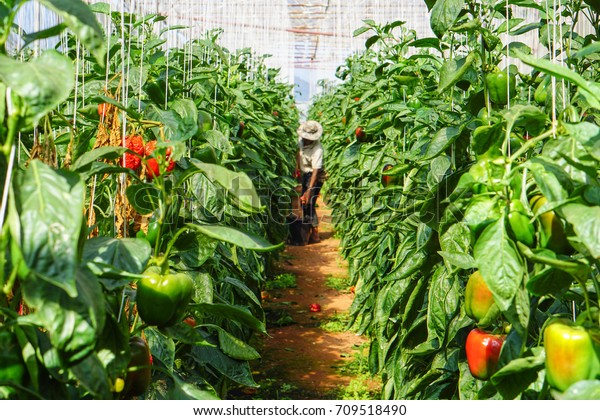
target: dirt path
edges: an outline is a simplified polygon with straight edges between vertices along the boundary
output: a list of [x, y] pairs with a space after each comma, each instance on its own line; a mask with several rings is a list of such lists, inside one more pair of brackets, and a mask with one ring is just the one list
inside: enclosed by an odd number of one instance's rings
[[[255, 379], [261, 386], [254, 398], [269, 399], [338, 399], [340, 387], [348, 386], [354, 374], [343, 368], [351, 362], [367, 340], [351, 332], [328, 332], [321, 326], [332, 320], [345, 320], [354, 295], [347, 285], [337, 290], [327, 285], [327, 281], [348, 279], [347, 265], [338, 253], [339, 239], [333, 237], [330, 210], [320, 200], [317, 211], [321, 221], [320, 226], [321, 242], [304, 246], [287, 246], [276, 272], [294, 274], [298, 287], [268, 290], [264, 300], [265, 311], [269, 320], [268, 330], [269, 336], [260, 340], [259, 346], [262, 359], [253, 365]], [[322, 309], [318, 312], [310, 312], [310, 305], [317, 303]], [[339, 322], [340, 328], [344, 322]]]

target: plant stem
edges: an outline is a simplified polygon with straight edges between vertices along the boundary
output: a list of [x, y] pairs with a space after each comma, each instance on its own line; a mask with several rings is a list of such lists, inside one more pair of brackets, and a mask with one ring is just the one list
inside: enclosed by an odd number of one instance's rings
[[516, 161], [517, 159], [528, 151], [536, 146], [538, 142], [554, 135], [555, 131], [556, 130], [552, 129], [536, 137], [529, 140], [522, 146], [513, 154], [511, 155], [510, 160], [512, 162]]

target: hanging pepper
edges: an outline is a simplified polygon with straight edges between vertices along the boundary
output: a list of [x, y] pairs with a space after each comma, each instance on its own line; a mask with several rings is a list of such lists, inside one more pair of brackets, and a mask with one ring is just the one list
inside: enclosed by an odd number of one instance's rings
[[577, 326], [566, 320], [558, 320], [549, 324], [544, 331], [544, 339], [546, 378], [549, 384], [560, 391], [565, 391], [573, 384], [581, 380], [594, 379], [600, 376], [600, 339], [589, 330], [581, 326]]
[[136, 297], [138, 312], [143, 321], [150, 325], [161, 327], [171, 326], [181, 319], [193, 294], [193, 283], [190, 277], [184, 273], [162, 273], [160, 267], [150, 267], [143, 273], [143, 277], [138, 281], [137, 288], [137, 297]]
[[151, 382], [151, 370], [152, 358], [148, 344], [144, 339], [138, 336], [132, 336], [129, 341], [130, 353], [130, 361], [127, 367], [132, 370], [127, 373], [124, 388], [124, 395], [126, 399], [144, 394], [148, 388]]
[[[465, 290], [465, 310], [467, 315], [478, 322], [487, 317], [485, 316], [491, 317], [493, 313], [490, 313], [495, 302], [492, 293], [478, 270], [471, 274], [467, 282]], [[497, 307], [495, 312], [498, 312]]]
[[497, 105], [505, 105], [508, 103], [509, 97], [513, 98], [516, 94], [516, 79], [515, 75], [512, 71], [507, 75], [507, 71], [500, 71], [498, 70], [494, 72], [486, 74], [486, 81], [490, 100]]
[[510, 228], [516, 240], [530, 247], [534, 245], [535, 235], [535, 229], [533, 223], [531, 223], [525, 207], [521, 201], [517, 199], [512, 199], [509, 208], [508, 220]]
[[505, 335], [498, 335], [489, 333], [481, 329], [476, 328], [471, 331], [467, 337], [466, 344], [466, 353], [469, 369], [473, 377], [482, 380], [487, 380], [496, 372], [501, 349], [506, 337]]
[[[539, 224], [541, 228], [540, 231], [539, 246], [549, 249], [559, 254], [566, 254], [570, 252], [571, 248], [569, 243], [563, 226], [559, 218], [553, 210], [542, 213], [538, 217]], [[548, 200], [542, 195], [536, 195], [530, 199], [530, 205], [534, 215]]]

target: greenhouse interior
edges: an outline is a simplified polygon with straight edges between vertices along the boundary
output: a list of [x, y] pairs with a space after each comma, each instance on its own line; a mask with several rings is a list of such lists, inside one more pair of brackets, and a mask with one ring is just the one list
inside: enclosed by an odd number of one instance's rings
[[[0, 400], [600, 400], [600, 0], [110, 0], [4, 0], [0, 2], [0, 233]], [[385, 405], [368, 415], [404, 415], [399, 405]], [[342, 414], [368, 414], [345, 405]]]

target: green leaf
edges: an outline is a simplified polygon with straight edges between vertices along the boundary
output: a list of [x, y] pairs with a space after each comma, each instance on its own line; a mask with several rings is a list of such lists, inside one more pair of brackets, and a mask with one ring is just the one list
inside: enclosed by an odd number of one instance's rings
[[502, 213], [497, 197], [490, 197], [486, 195], [479, 195], [471, 199], [465, 211], [463, 219], [464, 222], [475, 235], [477, 235], [487, 226], [502, 217]]
[[75, 297], [71, 297], [61, 288], [40, 280], [34, 276], [28, 277], [22, 284], [23, 296], [27, 305], [36, 311], [29, 316], [48, 333], [51, 344], [61, 353], [61, 360], [69, 364], [75, 363], [84, 359], [94, 350], [97, 343], [97, 338], [102, 330], [105, 322], [105, 301], [101, 286], [96, 277], [88, 269], [80, 268], [75, 275], [75, 282], [76, 292]]
[[423, 157], [423, 160], [428, 160], [433, 158], [444, 152], [448, 147], [456, 141], [462, 132], [462, 127], [451, 126], [443, 128], [437, 132], [431, 142], [427, 145], [427, 149]]
[[206, 260], [213, 256], [217, 247], [219, 242], [201, 233], [195, 231], [193, 232], [186, 232], [178, 237], [174, 245], [176, 255], [178, 255], [187, 266], [191, 268], [197, 268], [203, 265]]
[[220, 347], [224, 354], [235, 359], [248, 361], [251, 360], [255, 360], [260, 358], [260, 354], [251, 346], [238, 338], [233, 336], [223, 329], [219, 329], [218, 332]]
[[[600, 52], [600, 42], [596, 41], [580, 49], [574, 53], [571, 57], [571, 59], [582, 60], [580, 59], [585, 59], [592, 55]], [[597, 1], [600, 6], [600, 1], [596, 0], [592, 1]]]
[[229, 320], [238, 322], [252, 329], [252, 330], [266, 334], [265, 324], [256, 318], [245, 308], [238, 306], [223, 304], [201, 303], [190, 305], [193, 307], [203, 313]]
[[169, 102], [169, 109], [173, 110], [186, 121], [193, 121], [196, 125], [199, 119], [198, 110], [196, 105], [193, 100], [185, 98], [179, 98]]
[[60, 35], [66, 27], [65, 23], [61, 23], [46, 29], [33, 33], [23, 34], [22, 38], [25, 42], [22, 48], [35, 41], [52, 37]]
[[446, 266], [449, 272], [452, 272], [452, 265], [464, 269], [468, 269], [476, 267], [476, 263], [474, 259], [469, 253], [471, 242], [471, 232], [468, 225], [463, 222], [452, 224], [440, 239], [440, 243], [441, 251], [437, 252], [444, 258]]
[[444, 343], [449, 324], [455, 314], [459, 311], [460, 305], [459, 299], [461, 294], [460, 288], [460, 284], [454, 276], [449, 275], [444, 266], [440, 266], [433, 274], [430, 283], [427, 318], [427, 326], [429, 334], [429, 341], [435, 337], [439, 339], [440, 343]]
[[439, 156], [433, 159], [430, 164], [430, 169], [427, 175], [427, 184], [429, 189], [433, 191], [437, 189], [438, 185], [444, 180], [448, 171], [451, 167], [451, 161], [448, 156], [442, 155], [444, 156]]
[[452, 252], [438, 251], [438, 254], [443, 257], [448, 269], [452, 271], [452, 266], [457, 267], [461, 269], [469, 269], [474, 268], [478, 265], [475, 260], [471, 255], [467, 253], [457, 252]]
[[524, 165], [530, 169], [540, 190], [549, 202], [560, 202], [568, 199], [569, 193], [573, 188], [571, 179], [561, 166], [554, 161], [539, 154], [527, 161]]
[[568, 133], [578, 142], [581, 143], [591, 156], [598, 161], [600, 161], [600, 127], [594, 124], [587, 122], [582, 122], [577, 124], [563, 124]]
[[529, 356], [511, 360], [507, 365], [503, 367], [491, 377], [491, 381], [505, 399], [511, 400], [516, 398], [538, 379], [538, 372], [544, 368], [545, 355], [542, 348], [537, 347], [528, 352]]
[[241, 361], [235, 360], [226, 355], [218, 348], [203, 346], [197, 346], [192, 349], [191, 355], [200, 365], [209, 365], [217, 371], [228, 378], [240, 384], [247, 386], [254, 387], [258, 386], [252, 378], [252, 374], [247, 361]]
[[204, 175], [212, 182], [216, 183], [225, 188], [236, 205], [243, 211], [249, 213], [255, 213], [264, 211], [265, 207], [261, 203], [260, 199], [249, 176], [245, 173], [232, 171], [219, 165], [204, 163], [195, 159], [190, 159], [190, 163], [197, 168], [201, 170]]
[[[515, 337], [514, 341], [521, 343], [526, 340], [531, 309], [530, 304], [530, 297], [526, 288], [521, 285], [517, 290], [512, 304], [503, 314], [509, 323], [512, 325], [511, 334], [509, 334], [509, 338], [515, 335], [520, 336], [518, 341]], [[510, 359], [521, 353], [522, 345], [514, 353], [510, 355]], [[504, 359], [504, 355], [501, 355], [501, 363]], [[507, 345], [507, 352], [509, 348]]]
[[523, 54], [531, 54], [532, 50], [530, 46], [520, 42], [511, 42], [509, 45], [509, 54], [513, 54], [513, 51], [518, 51], [522, 53]]
[[197, 119], [197, 115], [193, 116], [188, 115], [184, 117], [180, 115], [174, 110], [162, 110], [153, 104], [146, 109], [146, 118], [162, 123], [162, 127], [157, 127], [152, 129], [156, 138], [161, 138], [161, 129], [163, 130], [165, 139], [172, 142], [179, 142], [187, 140], [193, 137], [198, 130]]
[[505, 137], [505, 131], [504, 124], [498, 123], [493, 125], [483, 125], [478, 127], [473, 131], [472, 140], [473, 149], [476, 154], [480, 156], [485, 154], [491, 156], [496, 156], [501, 154], [501, 146]]
[[372, 29], [370, 28], [372, 27], [364, 26], [357, 29], [353, 32], [353, 36], [356, 37]]
[[153, 358], [156, 358], [161, 361], [169, 372], [173, 372], [175, 360], [175, 344], [173, 339], [167, 336], [154, 327], [149, 327], [144, 329], [144, 333], [146, 336], [147, 342], [152, 354]]
[[[193, 327], [182, 321], [161, 330], [167, 334], [169, 338], [175, 342], [199, 346], [215, 346], [207, 341], [206, 337], [207, 335], [204, 330], [196, 327]], [[206, 328], [206, 324], [202, 326]]]
[[436, 38], [422, 38], [414, 41], [408, 44], [409, 47], [422, 48], [433, 48], [439, 50], [441, 50], [440, 44], [440, 40]]
[[152, 249], [146, 240], [134, 238], [120, 238], [97, 237], [89, 239], [84, 243], [83, 256], [84, 261], [89, 261], [116, 268], [120, 270], [136, 274], [141, 273], [146, 267], [151, 255]]
[[129, 202], [139, 214], [149, 214], [155, 211], [159, 206], [160, 196], [160, 192], [153, 184], [143, 183], [131, 184], [126, 191], [126, 195]]
[[247, 297], [248, 301], [253, 302], [258, 308], [262, 308], [262, 305], [257, 296], [255, 292], [243, 282], [241, 280], [231, 277], [226, 277], [222, 279], [222, 282], [227, 283], [232, 285], [238, 289]]
[[175, 400], [219, 400], [219, 399], [215, 391], [210, 385], [206, 384], [205, 389], [200, 388], [197, 384], [186, 382], [180, 379], [175, 375], [173, 376], [175, 387], [170, 390], [170, 399]]
[[588, 206], [584, 204], [572, 203], [566, 205], [561, 208], [561, 212], [569, 223], [572, 225], [577, 236], [587, 248], [594, 259], [600, 259], [600, 206]]
[[214, 291], [213, 280], [210, 274], [196, 271], [187, 272], [191, 277], [194, 284], [194, 292], [192, 300], [196, 303], [213, 303], [214, 295]]
[[465, 2], [464, 0], [437, 0], [435, 4], [431, 10], [430, 25], [435, 35], [440, 38], [453, 26], [464, 6]]
[[526, 287], [530, 293], [537, 296], [554, 295], [564, 291], [570, 287], [574, 280], [572, 276], [559, 269], [549, 267], [545, 267], [543, 270], [536, 274], [527, 281]]
[[379, 35], [375, 35], [368, 38], [365, 43], [365, 47], [367, 50], [372, 46], [378, 41], [381, 39]]
[[492, 293], [495, 301], [502, 311], [506, 311], [510, 307], [520, 285], [523, 277], [523, 264], [515, 247], [514, 243], [509, 237], [505, 228], [505, 218], [503, 216], [485, 228], [475, 244], [474, 249], [474, 256], [481, 273]]
[[80, 385], [89, 392], [96, 399], [112, 399], [111, 385], [108, 379], [105, 368], [96, 353], [93, 353], [74, 366], [70, 368], [71, 371], [74, 375]]
[[31, 127], [38, 124], [39, 120], [59, 105], [67, 100], [74, 86], [74, 67], [70, 59], [54, 50], [47, 50], [31, 61], [25, 62], [16, 61], [5, 55], [0, 55], [0, 79], [15, 93], [23, 100], [24, 109], [17, 109], [21, 116], [25, 118], [25, 125]]
[[106, 46], [102, 29], [90, 7], [81, 0], [37, 0], [42, 4], [52, 10], [61, 17], [67, 26], [79, 39], [95, 57], [97, 62], [103, 66], [106, 52]]
[[187, 224], [186, 226], [207, 236], [214, 239], [225, 242], [247, 249], [260, 252], [269, 252], [281, 248], [284, 244], [273, 245], [264, 238], [229, 227], [225, 226], [211, 225]]
[[578, 86], [579, 87], [578, 91], [586, 100], [591, 107], [600, 109], [600, 84], [592, 81], [589, 81], [584, 78], [578, 73], [566, 67], [552, 62], [548, 60], [535, 58], [531, 56], [525, 55], [515, 50], [515, 54], [520, 60], [536, 69], [545, 73], [570, 82]]
[[81, 155], [69, 168], [73, 171], [79, 171], [84, 170], [95, 162], [100, 159], [106, 159], [111, 160], [120, 158], [128, 149], [124, 147], [112, 146], [104, 146], [92, 150]]
[[552, 394], [555, 399], [560, 400], [600, 400], [600, 380], [583, 380], [575, 383], [568, 388], [564, 393], [554, 392]]
[[62, 171], [57, 171], [37, 160], [33, 160], [25, 171], [17, 172], [13, 185], [12, 198], [14, 206], [11, 212], [11, 235], [15, 244], [19, 249], [26, 266], [39, 277], [63, 289], [72, 296], [76, 296], [75, 285], [75, 275], [80, 257], [78, 249], [79, 240], [83, 224], [84, 186], [78, 174]]
[[447, 59], [443, 64], [440, 70], [440, 82], [437, 90], [440, 94], [453, 86], [462, 79], [465, 74], [471, 67], [475, 59], [476, 54], [472, 52], [466, 56], [459, 59]]
[[215, 149], [227, 154], [231, 154], [233, 150], [232, 146], [229, 140], [225, 136], [224, 134], [219, 131], [215, 130], [208, 130], [201, 133], [201, 138], [209, 143]]

